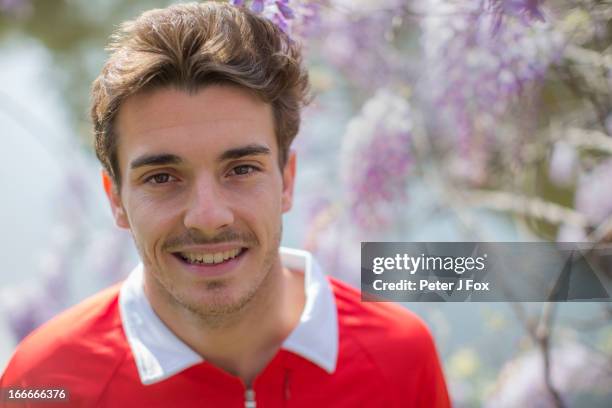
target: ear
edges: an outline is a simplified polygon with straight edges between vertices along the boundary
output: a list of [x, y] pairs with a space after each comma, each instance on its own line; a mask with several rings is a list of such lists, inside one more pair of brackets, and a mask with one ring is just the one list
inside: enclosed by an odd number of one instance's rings
[[104, 168], [102, 171], [102, 180], [105, 192], [109, 201], [115, 222], [118, 227], [128, 229], [130, 228], [126, 212], [122, 204], [119, 192], [118, 186], [114, 182], [112, 178]]
[[283, 213], [289, 211], [292, 207], [293, 197], [293, 193], [296, 171], [296, 164], [297, 160], [295, 151], [291, 150], [286, 164], [283, 170], [283, 180], [282, 203], [282, 209]]

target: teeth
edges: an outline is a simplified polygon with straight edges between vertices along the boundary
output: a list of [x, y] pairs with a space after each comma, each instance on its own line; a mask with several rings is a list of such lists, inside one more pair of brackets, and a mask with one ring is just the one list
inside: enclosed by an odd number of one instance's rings
[[213, 264], [217, 264], [233, 258], [237, 256], [241, 251], [240, 247], [235, 249], [223, 252], [211, 253], [194, 253], [184, 252], [180, 253], [181, 257], [190, 263]]

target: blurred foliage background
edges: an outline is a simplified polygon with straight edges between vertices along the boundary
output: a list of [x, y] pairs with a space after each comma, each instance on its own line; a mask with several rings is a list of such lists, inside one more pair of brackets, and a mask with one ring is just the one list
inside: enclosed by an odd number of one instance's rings
[[[302, 129], [295, 143], [299, 161], [296, 207], [286, 218], [284, 244], [312, 250], [329, 273], [359, 285], [360, 241], [612, 241], [612, 2], [603, 0], [431, 0], [417, 1], [316, 0], [252, 1], [243, 2], [274, 20], [304, 45], [315, 100], [304, 112]], [[115, 26], [145, 10], [168, 5], [171, 1], [0, 0], [0, 126], [4, 143], [1, 182], [3, 187], [0, 286], [0, 367], [7, 361], [17, 341], [50, 317], [101, 288], [126, 276], [137, 260], [129, 234], [114, 228], [102, 191], [98, 165], [92, 151], [91, 126], [88, 117], [89, 87], [105, 61], [104, 47]], [[510, 304], [406, 304], [428, 322], [437, 341], [455, 406], [602, 406], [612, 406], [612, 311], [608, 303]]]

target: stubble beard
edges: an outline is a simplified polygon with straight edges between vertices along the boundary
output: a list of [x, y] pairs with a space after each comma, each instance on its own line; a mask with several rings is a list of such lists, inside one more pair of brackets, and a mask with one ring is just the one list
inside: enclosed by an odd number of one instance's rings
[[282, 223], [274, 239], [274, 245], [266, 252], [258, 279], [252, 283], [245, 293], [239, 293], [237, 298], [232, 299], [233, 295], [226, 292], [233, 283], [220, 279], [207, 282], [202, 290], [203, 296], [198, 300], [193, 300], [174, 286], [171, 280], [162, 280], [159, 276], [155, 276], [156, 283], [166, 295], [167, 299], [174, 307], [186, 312], [190, 319], [197, 325], [211, 329], [231, 326], [241, 318], [256, 303], [264, 300], [265, 295], [273, 280], [272, 271], [279, 255], [279, 250], [282, 233]]

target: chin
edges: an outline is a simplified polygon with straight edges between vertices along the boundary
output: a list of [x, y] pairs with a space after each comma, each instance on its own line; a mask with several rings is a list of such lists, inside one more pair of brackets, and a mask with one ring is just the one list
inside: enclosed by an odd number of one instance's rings
[[205, 283], [199, 290], [198, 293], [191, 293], [187, 296], [175, 295], [174, 298], [185, 308], [202, 319], [215, 318], [234, 315], [244, 310], [257, 294], [258, 286], [249, 290], [244, 290], [239, 293], [238, 288], [232, 288], [231, 283], [224, 280], [216, 280]]

